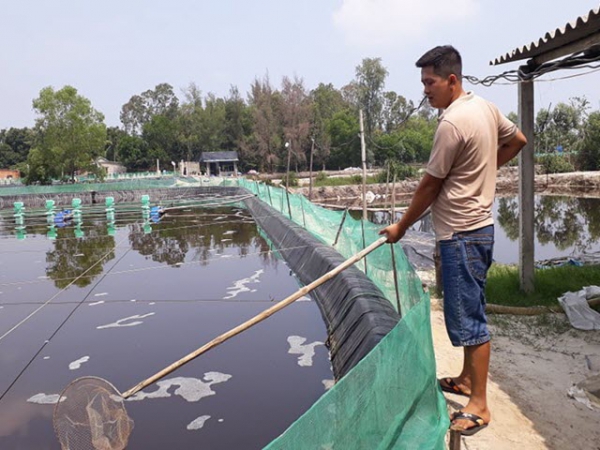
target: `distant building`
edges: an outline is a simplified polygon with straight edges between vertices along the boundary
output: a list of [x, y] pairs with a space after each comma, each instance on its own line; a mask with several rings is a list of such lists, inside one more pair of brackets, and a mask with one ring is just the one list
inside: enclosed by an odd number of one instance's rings
[[17, 170], [4, 169], [0, 169], [0, 179], [5, 180], [16, 180], [20, 178], [20, 172]]
[[237, 166], [238, 159], [237, 152], [233, 151], [223, 151], [221, 152], [202, 152], [200, 159], [200, 165], [205, 164], [207, 176], [213, 175], [226, 176], [232, 175], [237, 177], [238, 173]]
[[126, 173], [126, 167], [117, 162], [110, 161], [102, 157], [96, 158], [96, 164], [106, 170], [106, 175], [109, 176], [116, 174]]
[[185, 161], [181, 160], [179, 164], [179, 171], [181, 176], [190, 176], [201, 175], [200, 163], [192, 161]]

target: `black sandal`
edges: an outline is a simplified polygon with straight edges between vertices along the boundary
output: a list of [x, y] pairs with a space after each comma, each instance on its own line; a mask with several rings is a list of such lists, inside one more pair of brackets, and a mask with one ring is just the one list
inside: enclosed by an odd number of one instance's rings
[[469, 397], [471, 396], [465, 392], [454, 382], [452, 378], [447, 377], [438, 380], [438, 382], [442, 390], [442, 391], [454, 394]]
[[456, 431], [460, 431], [461, 435], [466, 436], [471, 436], [477, 433], [488, 426], [488, 422], [486, 424], [482, 418], [474, 414], [468, 413], [462, 411], [458, 411], [452, 415], [452, 423], [456, 420], [464, 419], [473, 422], [475, 426], [463, 429], [459, 428], [452, 428], [453, 423], [450, 428]]

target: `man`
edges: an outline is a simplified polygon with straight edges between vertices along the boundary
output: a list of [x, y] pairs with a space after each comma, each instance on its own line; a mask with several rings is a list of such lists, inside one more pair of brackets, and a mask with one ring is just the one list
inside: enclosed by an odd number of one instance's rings
[[464, 347], [464, 360], [462, 372], [456, 377], [439, 380], [442, 390], [470, 397], [467, 405], [452, 416], [452, 429], [460, 430], [463, 435], [472, 435], [486, 427], [491, 419], [486, 396], [490, 351], [490, 339], [485, 312], [485, 287], [487, 272], [492, 261], [493, 239], [492, 205], [494, 198], [497, 168], [514, 158], [526, 143], [526, 138], [494, 105], [470, 92], [464, 92], [462, 85], [462, 62], [460, 54], [451, 46], [439, 46], [427, 52], [415, 64], [420, 68], [424, 92], [432, 107], [445, 110], [440, 117], [425, 175], [418, 186], [408, 209], [399, 222], [381, 230], [392, 244], [397, 242], [424, 211], [431, 205], [436, 238], [440, 246], [444, 299], [444, 313], [448, 334], [453, 345]]

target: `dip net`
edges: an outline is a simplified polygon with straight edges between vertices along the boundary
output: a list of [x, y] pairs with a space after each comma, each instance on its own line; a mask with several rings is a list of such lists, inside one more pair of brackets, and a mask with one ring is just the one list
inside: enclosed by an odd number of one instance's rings
[[120, 450], [125, 449], [134, 424], [124, 406], [124, 402], [119, 391], [109, 382], [100, 378], [92, 377], [83, 377], [75, 380], [69, 384], [61, 394], [54, 410], [53, 421], [56, 434], [60, 442], [62, 450]]

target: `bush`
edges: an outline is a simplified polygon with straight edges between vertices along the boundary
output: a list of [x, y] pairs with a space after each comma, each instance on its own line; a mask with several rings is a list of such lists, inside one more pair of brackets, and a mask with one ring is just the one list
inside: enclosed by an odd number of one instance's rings
[[[390, 172], [389, 181], [391, 183], [393, 182], [394, 172], [396, 175], [396, 181], [404, 180], [408, 178], [414, 177], [416, 174], [416, 170], [414, 167], [404, 164], [396, 164], [398, 163], [392, 165]], [[387, 179], [387, 170], [383, 170], [376, 175], [377, 181], [380, 183], [386, 183]]]
[[282, 176], [282, 184], [285, 186], [290, 187], [294, 187], [299, 185], [299, 184], [296, 172], [291, 171], [293, 172], [289, 172], [289, 184], [288, 181], [287, 175]]
[[574, 168], [572, 164], [567, 160], [565, 156], [556, 154], [552, 154], [550, 155], [546, 155], [539, 158], [539, 164], [542, 166], [544, 173], [548, 174], [551, 173], [560, 173], [573, 172]]
[[316, 175], [315, 180], [317, 182], [321, 182], [325, 181], [328, 177], [327, 173], [323, 171], [321, 171]]

